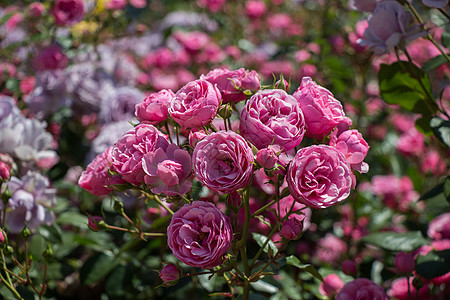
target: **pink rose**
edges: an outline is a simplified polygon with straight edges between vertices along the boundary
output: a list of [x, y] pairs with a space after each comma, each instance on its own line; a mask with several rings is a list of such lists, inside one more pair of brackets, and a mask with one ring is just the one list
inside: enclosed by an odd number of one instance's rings
[[163, 148], [156, 149], [156, 151], [146, 153], [143, 157], [143, 169], [146, 174], [144, 178], [145, 183], [151, 188], [152, 193], [158, 194], [163, 193], [169, 196], [183, 195], [189, 191], [192, 185], [189, 175], [191, 174], [191, 158], [189, 153], [185, 150], [180, 148], [175, 144], [170, 144], [165, 151]]
[[118, 184], [124, 184], [125, 182], [118, 176], [112, 176], [109, 171], [110, 171], [111, 154], [112, 146], [102, 153], [96, 156], [92, 162], [88, 165], [85, 171], [83, 171], [78, 181], [78, 185], [90, 193], [94, 195], [105, 195], [110, 194], [113, 190], [113, 185]]
[[356, 263], [352, 260], [344, 260], [342, 263], [342, 270], [344, 274], [355, 277], [355, 276], [357, 273], [357, 268]]
[[303, 229], [303, 225], [301, 221], [300, 221], [296, 218], [289, 218], [288, 220], [284, 221], [282, 225], [281, 232], [280, 232], [282, 236], [289, 240], [294, 240], [298, 238]]
[[447, 5], [449, 1], [447, 0], [422, 0], [423, 4], [429, 7], [438, 8], [442, 9], [443, 8]]
[[153, 125], [155, 125], [163, 121], [167, 120], [168, 114], [168, 109], [170, 100], [176, 95], [170, 89], [166, 90], [164, 89], [157, 93], [153, 93], [144, 99], [141, 103], [136, 105], [135, 110], [135, 114], [137, 118], [140, 122], [147, 122]]
[[38, 54], [33, 58], [32, 63], [33, 68], [37, 71], [54, 70], [59, 69], [63, 69], [67, 66], [68, 62], [68, 58], [62, 51], [61, 47], [57, 45], [50, 45], [40, 50]]
[[129, 0], [129, 2], [133, 7], [138, 8], [144, 8], [147, 4], [147, 0]]
[[167, 264], [169, 265], [164, 266], [159, 275], [161, 279], [162, 279], [166, 286], [174, 284], [180, 277], [180, 271], [176, 265], [172, 264]]
[[407, 156], [418, 156], [424, 152], [425, 146], [424, 139], [424, 135], [418, 131], [415, 127], [411, 128], [411, 129], [404, 133], [398, 138], [396, 147], [398, 151]]
[[106, 8], [110, 10], [121, 10], [126, 6], [127, 2], [126, 0], [109, 0], [106, 4]]
[[448, 239], [450, 239], [450, 212], [448, 212], [440, 215], [432, 220], [429, 224], [427, 233], [429, 237], [435, 240]]
[[279, 153], [280, 149], [277, 145], [270, 145], [266, 148], [263, 148], [257, 152], [256, 159], [257, 161], [263, 168], [268, 169], [272, 169], [278, 161], [277, 153], [278, 151]]
[[343, 154], [333, 147], [325, 145], [315, 145], [303, 148], [298, 151], [288, 168], [287, 175], [287, 184], [292, 196], [298, 201], [313, 208], [325, 208], [344, 200], [349, 196], [352, 184], [351, 169]]
[[[398, 300], [408, 300], [414, 297], [414, 298], [423, 300], [432, 299], [430, 293], [429, 289], [427, 285], [425, 285], [417, 291], [413, 284], [413, 277], [401, 277], [394, 280], [390, 288], [387, 293], [390, 298]], [[410, 288], [410, 293], [411, 297], [408, 296], [408, 278], [409, 278]], [[416, 296], [417, 293], [417, 298]]]
[[367, 173], [369, 168], [368, 164], [363, 161], [366, 156], [368, 152], [369, 147], [367, 143], [363, 138], [361, 134], [356, 130], [348, 130], [340, 134], [338, 138], [332, 134], [329, 144], [339, 150], [345, 157], [353, 170], [356, 170], [361, 173]]
[[331, 300], [335, 294], [336, 295], [344, 285], [344, 283], [340, 277], [336, 274], [330, 274], [324, 277], [324, 281], [319, 285], [319, 293], [324, 296], [329, 297]]
[[315, 255], [320, 261], [335, 265], [339, 261], [340, 261], [344, 255], [347, 251], [347, 246], [345, 242], [334, 235], [328, 232], [325, 237], [322, 238], [318, 241], [316, 250]]
[[170, 115], [177, 123], [183, 127], [200, 127], [209, 124], [215, 117], [222, 97], [220, 92], [216, 86], [214, 86], [209, 82], [205, 80], [196, 80], [188, 83], [177, 92], [170, 102], [168, 111]]
[[387, 52], [399, 44], [403, 40], [411, 40], [427, 34], [421, 29], [420, 25], [411, 25], [413, 22], [412, 14], [404, 8], [401, 4], [396, 1], [382, 1], [378, 2], [373, 14], [368, 19], [368, 27], [364, 33], [364, 37], [360, 42], [361, 45], [366, 45], [372, 49], [375, 54], [382, 54]]
[[211, 202], [195, 201], [182, 207], [173, 215], [167, 230], [167, 235], [168, 245], [176, 258], [189, 266], [205, 268], [212, 268], [221, 264], [223, 260], [223, 256], [228, 250], [233, 237], [232, 228], [228, 217], [218, 209]]
[[334, 300], [345, 300], [349, 299], [370, 300], [389, 300], [383, 288], [378, 285], [370, 280], [365, 278], [358, 278], [346, 284], [339, 292]]
[[64, 25], [71, 26], [79, 22], [83, 19], [85, 12], [84, 4], [83, 0], [56, 0], [51, 10], [51, 12], [55, 20], [55, 24], [60, 25]]
[[174, 33], [174, 38], [181, 43], [184, 48], [185, 48], [187, 52], [193, 54], [197, 53], [202, 49], [210, 42], [210, 38], [209, 37], [206, 33], [199, 31], [187, 32], [183, 32], [179, 31]]
[[256, 91], [260, 89], [260, 79], [258, 74], [254, 71], [249, 71], [242, 68], [232, 71], [222, 68], [217, 68], [212, 70], [205, 75], [203, 75], [199, 78], [210, 82], [214, 85], [216, 84], [221, 94], [223, 99], [222, 103], [234, 102], [238, 102], [246, 99], [246, 95], [244, 94], [243, 90], [247, 90]]
[[330, 133], [331, 133], [333, 129], [342, 124], [344, 128], [348, 129], [351, 124], [351, 120], [345, 116], [341, 103], [335, 98], [331, 92], [314, 82], [310, 77], [303, 77], [301, 84], [297, 91], [293, 95], [297, 100], [302, 110], [305, 117], [306, 129], [306, 136], [310, 137], [314, 137], [321, 140]]
[[240, 131], [243, 136], [258, 149], [266, 147], [272, 144], [278, 145], [284, 150], [288, 150], [298, 146], [301, 142], [305, 133], [305, 118], [295, 98], [289, 95], [284, 90], [263, 90], [258, 92], [247, 101], [241, 112], [240, 127]]
[[252, 150], [245, 139], [236, 133], [231, 131], [219, 131], [203, 138], [196, 146], [194, 150], [192, 159], [194, 172], [198, 179], [207, 187], [212, 190], [221, 194], [226, 194], [235, 191], [248, 185], [251, 179], [253, 172], [253, 155]]
[[115, 171], [116, 171], [121, 175], [123, 180], [135, 185], [139, 185], [143, 183], [145, 174], [142, 165], [144, 155], [150, 152], [154, 152], [161, 147], [165, 151], [169, 144], [166, 136], [153, 126], [148, 124], [140, 124], [123, 135], [115, 144], [111, 152], [111, 163]]
[[195, 148], [198, 142], [208, 135], [206, 133], [203, 129], [199, 130], [190, 130], [189, 135], [189, 145], [193, 148]]
[[198, 7], [199, 6], [205, 8], [212, 12], [216, 12], [220, 11], [226, 2], [226, 0], [197, 0]]
[[45, 7], [42, 3], [38, 2], [32, 2], [28, 7], [28, 14], [30, 17], [37, 18], [41, 17], [45, 9]]
[[266, 12], [267, 11], [267, 7], [264, 1], [256, 0], [251, 0], [246, 2], [245, 8], [245, 12], [247, 16], [251, 19], [257, 19], [263, 16]]
[[0, 162], [0, 182], [3, 181], [7, 181], [9, 179], [10, 175], [10, 170], [9, 166], [5, 163], [1, 161]]
[[395, 266], [400, 273], [408, 273], [412, 272], [415, 268], [416, 264], [412, 253], [400, 252], [395, 256], [395, 258], [394, 262]]

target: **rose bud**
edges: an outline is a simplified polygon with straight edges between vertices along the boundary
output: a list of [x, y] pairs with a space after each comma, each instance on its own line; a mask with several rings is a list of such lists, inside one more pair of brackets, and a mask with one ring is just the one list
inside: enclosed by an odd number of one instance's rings
[[413, 271], [415, 267], [415, 265], [414, 256], [410, 253], [401, 252], [396, 255], [394, 263], [398, 271], [402, 273], [409, 273]]
[[159, 275], [160, 277], [167, 286], [174, 285], [175, 285], [180, 277], [180, 271], [176, 265], [172, 264], [167, 264], [161, 271]]

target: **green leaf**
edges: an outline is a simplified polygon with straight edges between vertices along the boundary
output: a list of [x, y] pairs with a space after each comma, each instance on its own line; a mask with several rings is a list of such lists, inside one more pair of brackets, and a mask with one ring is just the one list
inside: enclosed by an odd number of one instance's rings
[[[429, 94], [431, 94], [431, 84], [427, 74], [416, 66], [408, 62], [402, 61], [390, 65], [382, 64], [378, 75], [381, 96], [387, 103], [399, 105], [409, 111], [423, 114], [427, 109], [429, 114], [436, 111], [437, 107], [433, 107], [431, 112], [429, 108], [425, 107], [425, 111], [423, 110], [424, 106], [419, 104], [426, 101]], [[424, 86], [425, 90], [421, 87], [420, 82]]]
[[[267, 240], [267, 237], [261, 234], [257, 233], [252, 233], [253, 238], [257, 243], [261, 248]], [[265, 246], [263, 250], [267, 254], [270, 246], [274, 256], [278, 251], [278, 249], [273, 241], [269, 240], [267, 244]]]
[[441, 276], [449, 272], [450, 272], [450, 249], [440, 251], [432, 251], [428, 253], [428, 254], [424, 256], [420, 255], [417, 260], [416, 270], [418, 274], [426, 278], [426, 279], [430, 279]]
[[450, 176], [448, 176], [444, 182], [444, 195], [447, 201], [450, 202]]
[[430, 122], [430, 125], [434, 133], [443, 143], [447, 145], [447, 147], [450, 147], [450, 121], [447, 121], [437, 117], [433, 117]]
[[419, 230], [414, 232], [399, 233], [395, 232], [379, 232], [371, 234], [362, 238], [362, 241], [377, 246], [386, 250], [395, 251], [400, 251], [409, 252], [414, 250], [418, 248], [423, 245], [428, 244], [427, 240], [424, 239]]
[[269, 283], [262, 280], [260, 280], [256, 282], [251, 282], [250, 285], [256, 290], [260, 292], [266, 293], [273, 294], [277, 293], [279, 290], [279, 288]]
[[118, 264], [117, 258], [111, 254], [105, 253], [96, 253], [87, 260], [83, 265], [80, 270], [80, 280], [82, 284], [86, 285], [93, 284], [99, 281], [109, 274]]
[[116, 297], [123, 297], [125, 294], [127, 286], [131, 283], [133, 273], [133, 269], [130, 265], [124, 266], [126, 265], [119, 265], [114, 269], [108, 277], [105, 282], [105, 289], [109, 295]]
[[305, 271], [309, 273], [321, 281], [323, 281], [323, 278], [313, 265], [309, 264], [303, 264], [298, 258], [293, 255], [286, 257], [287, 264], [291, 265]]
[[61, 224], [70, 225], [77, 227], [77, 228], [86, 229], [88, 224], [88, 220], [87, 216], [85, 216], [77, 212], [73, 211], [67, 211], [69, 212], [65, 212], [58, 216], [57, 223]]
[[425, 63], [422, 67], [423, 72], [429, 72], [439, 67], [448, 61], [446, 59], [443, 55], [439, 55], [434, 57]]
[[45, 225], [41, 226], [38, 230], [39, 234], [43, 237], [49, 242], [56, 244], [61, 244], [62, 242], [62, 237], [63, 233], [60, 227], [56, 224], [52, 224], [51, 226], [47, 226]]
[[447, 48], [450, 48], [450, 26], [446, 26], [445, 28], [446, 30], [442, 32], [441, 39], [442, 45]]

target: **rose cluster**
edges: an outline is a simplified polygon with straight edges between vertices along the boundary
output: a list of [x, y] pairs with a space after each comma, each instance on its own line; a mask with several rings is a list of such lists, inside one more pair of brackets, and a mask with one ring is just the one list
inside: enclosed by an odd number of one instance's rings
[[[356, 183], [353, 171], [367, 172], [369, 166], [364, 162], [369, 146], [358, 131], [350, 128], [352, 122], [345, 114], [341, 104], [332, 93], [308, 77], [304, 77], [299, 88], [292, 94], [278, 88], [278, 83], [267, 89], [262, 89], [259, 75], [254, 71], [217, 68], [180, 88], [176, 93], [166, 89], [150, 94], [136, 106], [135, 114], [140, 123], [128, 131], [90, 164], [80, 178], [79, 185], [97, 196], [112, 193], [116, 184], [128, 184], [156, 195], [164, 200], [185, 198], [187, 205], [179, 204], [167, 229], [169, 247], [179, 260], [190, 266], [205, 268], [212, 268], [222, 263], [233, 238], [233, 229], [228, 216], [213, 203], [192, 199], [191, 187], [196, 180], [211, 193], [231, 197], [238, 208], [246, 188], [250, 186], [253, 176], [268, 178], [266, 183], [271, 184], [280, 179], [278, 186], [287, 186], [292, 204], [274, 211], [282, 220], [280, 235], [288, 240], [298, 238], [305, 227], [303, 208], [325, 208], [345, 200]], [[243, 101], [242, 109], [237, 110], [235, 105]]]

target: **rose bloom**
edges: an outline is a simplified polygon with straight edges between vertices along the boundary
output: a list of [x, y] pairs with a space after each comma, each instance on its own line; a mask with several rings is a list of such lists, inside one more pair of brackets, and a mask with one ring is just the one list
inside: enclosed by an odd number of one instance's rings
[[146, 153], [143, 157], [143, 169], [146, 174], [144, 178], [145, 183], [151, 188], [152, 193], [158, 194], [163, 193], [169, 196], [182, 195], [188, 192], [192, 185], [192, 181], [188, 179], [191, 172], [191, 158], [189, 153], [185, 150], [180, 148], [175, 144], [169, 144], [166, 150], [160, 148], [153, 152]]
[[135, 110], [135, 114], [137, 118], [141, 122], [147, 122], [154, 125], [166, 120], [168, 116], [168, 109], [169, 103], [175, 94], [169, 89], [163, 89], [157, 93], [153, 93], [144, 99], [141, 103], [136, 105]]
[[319, 285], [319, 293], [324, 296], [328, 297], [332, 299], [333, 296], [338, 293], [340, 289], [344, 286], [344, 283], [340, 277], [336, 274], [330, 274], [324, 277], [324, 281]]
[[396, 1], [380, 1], [377, 5], [372, 15], [368, 19], [369, 26], [364, 33], [364, 38], [360, 41], [361, 45], [366, 45], [372, 49], [375, 54], [382, 54], [387, 52], [399, 44], [403, 40], [411, 40], [417, 38], [426, 34], [426, 32], [420, 29], [420, 25], [411, 25], [413, 22], [413, 17], [411, 13], [404, 8], [401, 4]]
[[245, 8], [245, 12], [247, 16], [251, 19], [257, 19], [261, 17], [265, 14], [267, 10], [267, 6], [264, 1], [256, 0], [251, 0], [246, 2]]
[[173, 215], [167, 230], [167, 235], [168, 245], [175, 257], [189, 266], [205, 268], [212, 268], [221, 264], [223, 260], [223, 256], [228, 251], [233, 236], [232, 229], [229, 218], [211, 203], [202, 201], [195, 201], [182, 207]]
[[427, 234], [429, 237], [435, 240], [448, 239], [450, 239], [450, 212], [448, 212], [440, 215], [432, 220], [429, 224]]
[[350, 299], [367, 300], [389, 300], [383, 288], [378, 285], [370, 280], [365, 278], [358, 278], [346, 284], [339, 292], [334, 300], [346, 300]]
[[325, 237], [322, 238], [318, 241], [316, 250], [315, 255], [320, 261], [331, 264], [335, 264], [342, 259], [347, 250], [347, 246], [346, 243], [331, 233], [327, 233]]
[[350, 119], [346, 117], [341, 104], [338, 100], [334, 98], [333, 94], [329, 91], [316, 83], [309, 77], [303, 77], [300, 87], [298, 89], [293, 95], [297, 100], [302, 110], [305, 117], [306, 129], [306, 136], [311, 137], [315, 137], [319, 140], [321, 140], [330, 133], [336, 126], [342, 127], [346, 130], [350, 127], [351, 123]]
[[241, 112], [240, 125], [240, 134], [257, 148], [261, 149], [273, 144], [278, 145], [285, 150], [292, 149], [300, 144], [305, 133], [305, 118], [295, 98], [284, 91], [284, 90], [275, 89], [271, 90], [263, 90], [258, 92], [247, 101]]
[[112, 147], [108, 147], [105, 152], [97, 155], [94, 159], [87, 167], [85, 171], [81, 175], [78, 181], [79, 186], [94, 195], [106, 195], [110, 193], [113, 189], [113, 185], [118, 184], [125, 184], [126, 182], [121, 179], [118, 175], [113, 176], [108, 172], [110, 171], [111, 153]]
[[64, 25], [71, 26], [79, 22], [83, 19], [85, 12], [84, 4], [83, 0], [56, 0], [51, 10], [53, 16], [57, 25]]
[[352, 179], [350, 166], [341, 152], [331, 146], [323, 145], [313, 145], [302, 149], [298, 151], [288, 168], [287, 175], [287, 184], [292, 196], [298, 201], [313, 208], [325, 208], [344, 200], [349, 196], [352, 183]]
[[198, 142], [194, 150], [192, 159], [194, 172], [198, 179], [207, 187], [212, 190], [221, 194], [226, 194], [235, 191], [248, 185], [251, 179], [253, 172], [253, 155], [252, 150], [245, 139], [236, 133], [231, 131], [220, 131], [207, 136]]
[[249, 71], [242, 68], [233, 71], [223, 68], [217, 68], [212, 70], [205, 75], [203, 75], [199, 78], [208, 81], [214, 85], [216, 84], [222, 96], [222, 103], [234, 102], [238, 102], [246, 99], [246, 95], [244, 94], [243, 90], [247, 90], [256, 91], [260, 89], [260, 79], [258, 73], [255, 71]]
[[37, 71], [64, 69], [67, 65], [69, 60], [67, 56], [62, 52], [62, 48], [57, 45], [50, 45], [40, 50], [38, 54], [33, 58], [32, 63], [33, 68]]
[[222, 97], [220, 92], [216, 86], [214, 86], [209, 82], [205, 80], [196, 80], [188, 83], [177, 92], [170, 102], [168, 111], [170, 115], [177, 123], [183, 127], [200, 127], [209, 124], [215, 117]]
[[[402, 277], [394, 280], [390, 288], [387, 293], [391, 299], [400, 300], [408, 300], [416, 297], [417, 289], [414, 287], [413, 282], [414, 277], [409, 277], [410, 287], [410, 293], [411, 297], [408, 296], [408, 277]], [[425, 300], [431, 300], [436, 298], [431, 297], [429, 289], [426, 284], [421, 288], [419, 289], [418, 294], [416, 299]]]
[[343, 154], [353, 170], [356, 170], [361, 173], [367, 173], [369, 168], [368, 164], [363, 161], [366, 156], [368, 152], [369, 147], [367, 143], [362, 136], [357, 130], [346, 130], [336, 138], [336, 135], [332, 135], [330, 141], [330, 145], [337, 149]]
[[198, 7], [199, 6], [205, 8], [212, 12], [216, 12], [220, 11], [226, 2], [226, 0], [197, 0]]
[[152, 125], [146, 124], [140, 124], [127, 132], [116, 142], [111, 151], [111, 163], [115, 171], [121, 175], [123, 180], [135, 185], [143, 184], [145, 173], [142, 166], [142, 159], [144, 155], [150, 152], [153, 152], [160, 148], [164, 150], [167, 149], [169, 143], [165, 135], [164, 135]]
[[411, 128], [411, 129], [404, 133], [398, 138], [396, 147], [399, 152], [407, 156], [418, 156], [424, 153], [425, 147], [424, 139], [425, 139], [424, 135], [418, 131], [415, 127]]

